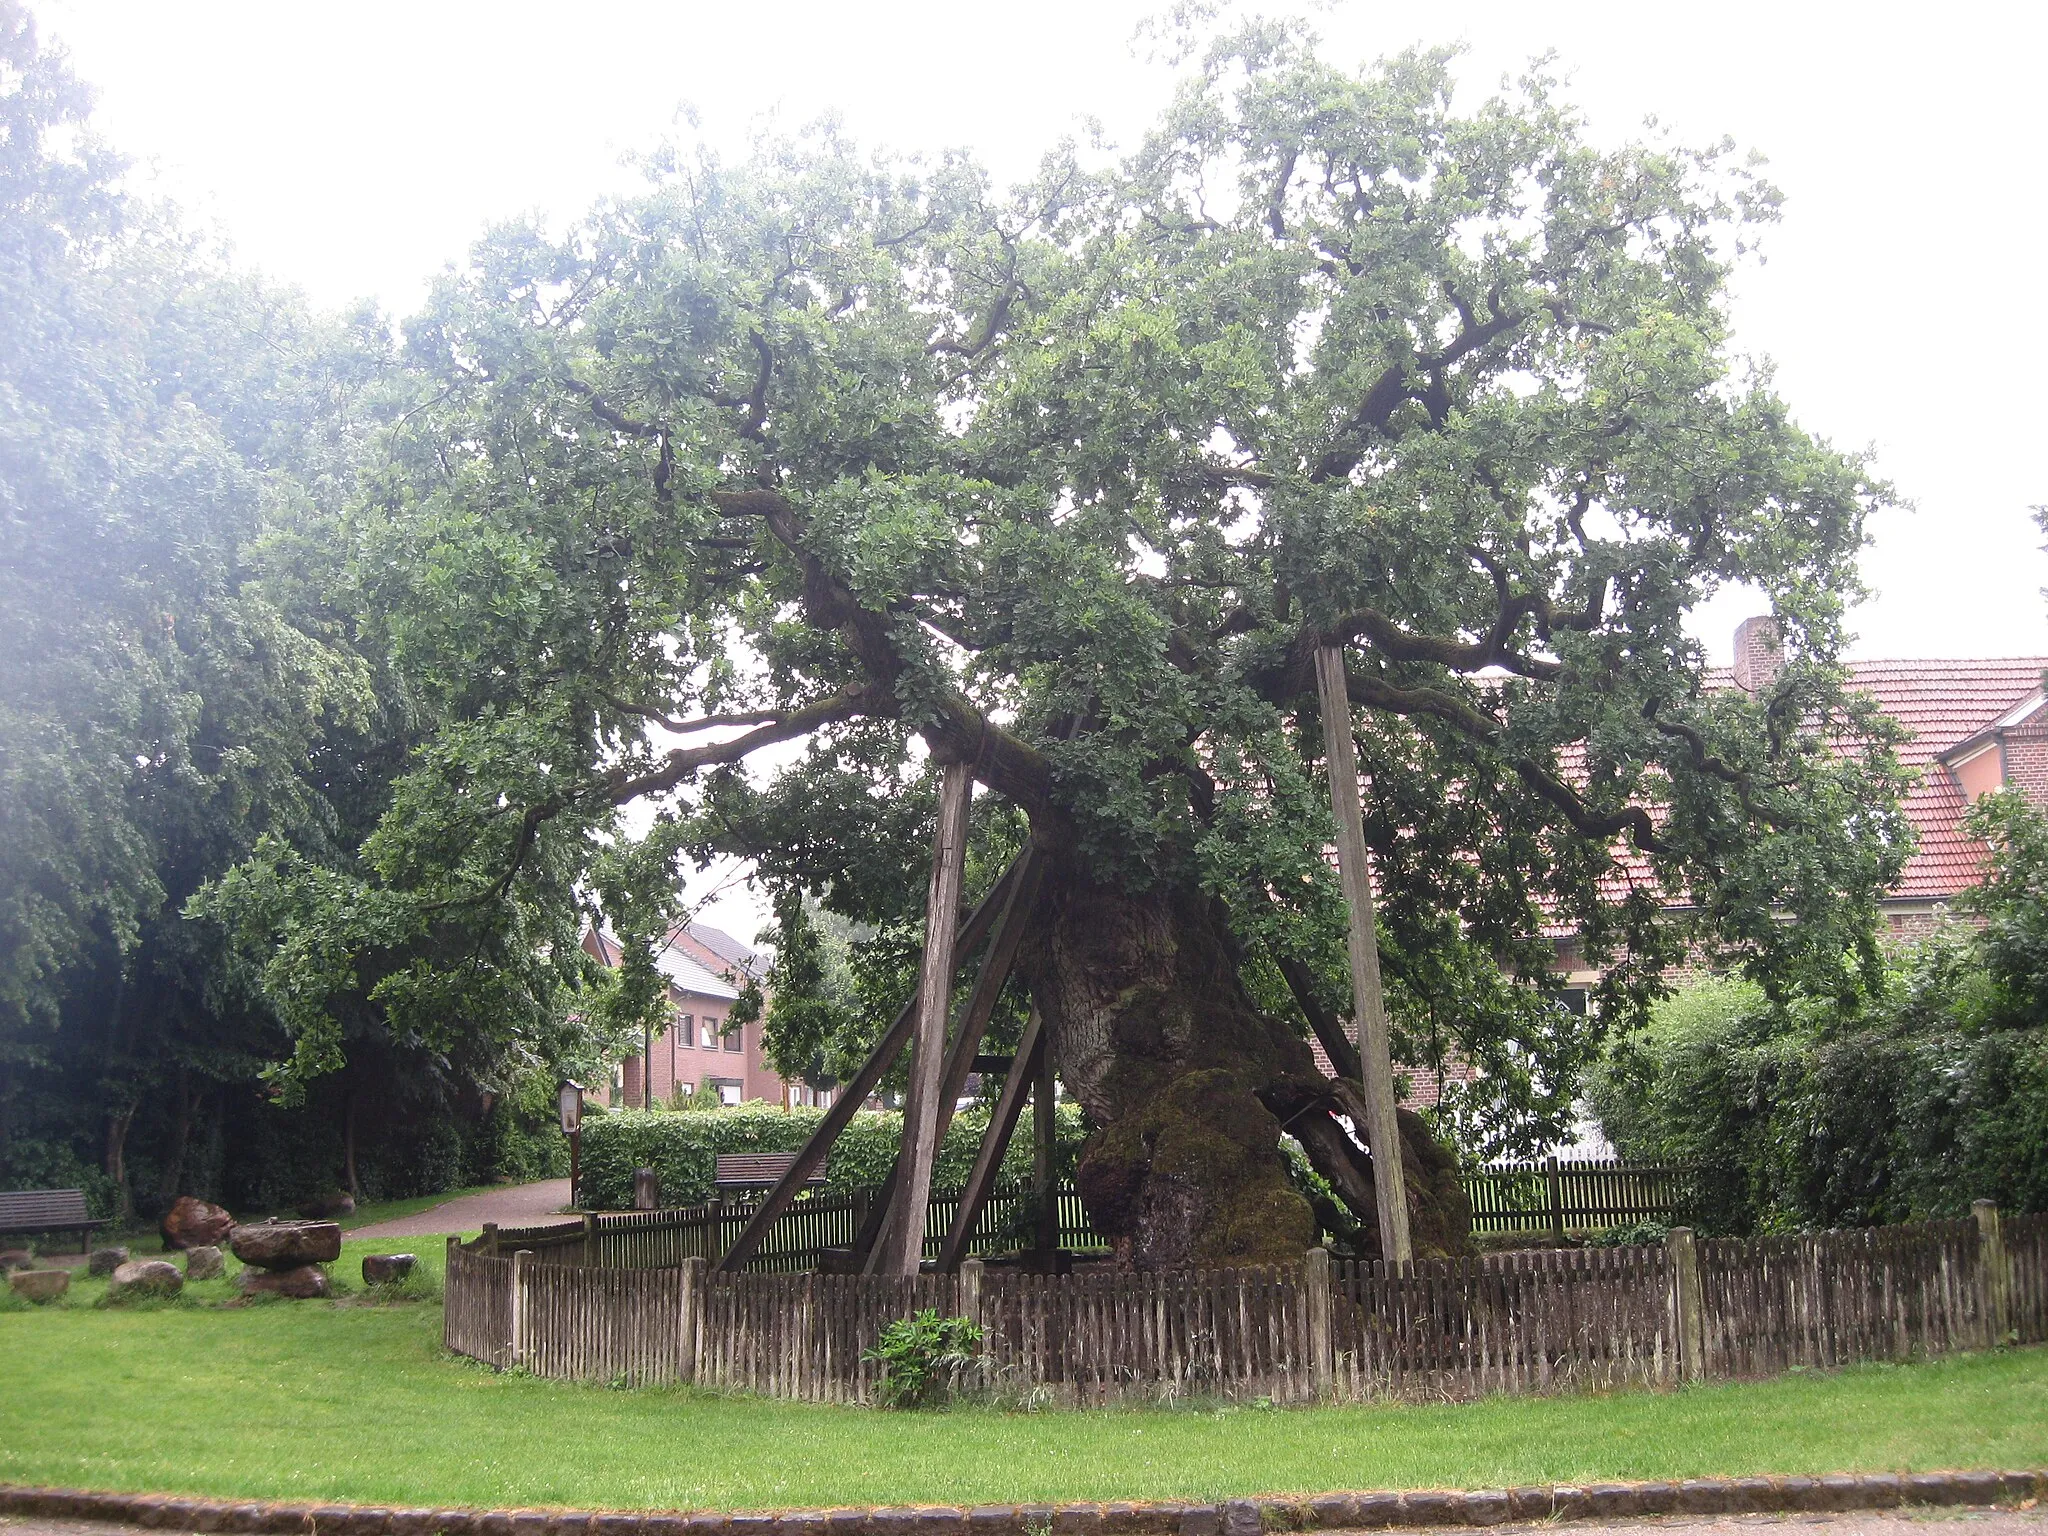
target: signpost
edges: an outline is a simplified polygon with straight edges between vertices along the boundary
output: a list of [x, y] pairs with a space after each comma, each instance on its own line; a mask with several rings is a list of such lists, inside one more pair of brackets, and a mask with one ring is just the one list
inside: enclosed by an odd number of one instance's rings
[[570, 1206], [578, 1205], [580, 1178], [580, 1127], [584, 1086], [572, 1080], [565, 1080], [558, 1091], [558, 1110], [561, 1129], [569, 1141], [571, 1154], [571, 1181]]

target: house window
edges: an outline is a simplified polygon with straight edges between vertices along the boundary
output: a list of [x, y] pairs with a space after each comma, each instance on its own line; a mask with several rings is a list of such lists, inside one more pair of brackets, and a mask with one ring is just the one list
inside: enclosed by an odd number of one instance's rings
[[717, 1085], [721, 1103], [730, 1106], [736, 1106], [742, 1103], [743, 1083], [731, 1080], [720, 1080]]
[[680, 1044], [685, 1047], [694, 1047], [696, 1043], [695, 1021], [693, 1015], [686, 1013], [679, 1015], [677, 1030]]
[[732, 1030], [723, 1037], [723, 1044], [724, 1050], [730, 1053], [741, 1053], [744, 1048], [743, 1027]]

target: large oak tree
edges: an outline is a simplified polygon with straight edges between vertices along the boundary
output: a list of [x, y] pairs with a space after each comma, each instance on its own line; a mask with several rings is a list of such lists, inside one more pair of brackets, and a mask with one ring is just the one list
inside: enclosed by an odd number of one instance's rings
[[[1315, 1069], [1311, 1028], [1344, 1067], [1342, 942], [1311, 660], [1319, 644], [1345, 647], [1398, 1050], [1411, 1061], [1449, 1043], [1486, 1069], [1485, 1134], [1506, 1138], [1555, 1123], [1600, 1025], [1558, 1009], [1541, 988], [1559, 932], [1608, 965], [1600, 1014], [1625, 1020], [1690, 945], [1729, 955], [1777, 985], [1836, 987], [1869, 958], [1874, 904], [1904, 852], [1884, 727], [1844, 693], [1836, 659], [1867, 516], [1886, 496], [1857, 460], [1814, 440], [1730, 344], [1726, 275], [1776, 196], [1724, 150], [1596, 145], [1541, 74], [1469, 111], [1454, 108], [1448, 57], [1426, 53], [1347, 73], [1283, 31], [1253, 31], [1216, 47], [1138, 150], [1111, 166], [1063, 149], [1028, 186], [1000, 195], [969, 160], [870, 160], [827, 129], [737, 164], [676, 155], [560, 240], [517, 226], [494, 233], [409, 328], [415, 399], [342, 516], [352, 598], [424, 723], [410, 769], [350, 874], [310, 870], [274, 848], [224, 893], [251, 931], [281, 937], [271, 988], [317, 1064], [326, 997], [362, 985], [423, 1038], [507, 991], [507, 940], [579, 880], [629, 933], [653, 931], [687, 856], [745, 852], [771, 882], [870, 924], [915, 910], [932, 761], [965, 761], [983, 789], [976, 834], [991, 857], [1028, 835], [1048, 861], [1019, 968], [1094, 1131], [1082, 1176], [1093, 1219], [1143, 1265], [1291, 1255], [1315, 1234], [1278, 1151], [1284, 1126], [1371, 1235], [1370, 1157], [1345, 1130], [1352, 1090]], [[1686, 615], [1731, 582], [1762, 593], [1784, 632], [1788, 665], [1761, 694], [1714, 687]], [[1422, 1246], [1455, 1240], [1455, 1217], [1424, 1211]]]

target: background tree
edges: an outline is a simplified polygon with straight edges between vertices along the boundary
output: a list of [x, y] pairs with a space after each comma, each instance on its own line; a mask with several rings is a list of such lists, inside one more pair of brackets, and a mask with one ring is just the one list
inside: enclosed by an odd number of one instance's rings
[[[757, 856], [769, 881], [881, 929], [921, 892], [931, 761], [972, 765], [982, 857], [1028, 834], [1049, 865], [1019, 968], [1093, 1132], [1080, 1177], [1092, 1220], [1142, 1265], [1294, 1254], [1315, 1231], [1277, 1151], [1283, 1124], [1371, 1233], [1370, 1159], [1339, 1123], [1357, 1100], [1313, 1066], [1310, 1027], [1343, 1065], [1341, 938], [1310, 660], [1318, 644], [1346, 646], [1398, 1049], [1446, 1039], [1487, 1068], [1504, 1138], [1553, 1127], [1599, 1029], [1541, 996], [1559, 926], [1608, 967], [1599, 1017], [1639, 1013], [1671, 958], [1699, 944], [1777, 987], [1840, 989], [1875, 962], [1873, 907], [1905, 849], [1885, 728], [1842, 690], [1840, 618], [1877, 484], [1795, 426], [1764, 375], [1729, 354], [1725, 275], [1775, 196], [1721, 149], [1593, 145], [1545, 76], [1460, 112], [1440, 53], [1347, 73], [1286, 31], [1257, 29], [1217, 46], [1134, 155], [1099, 169], [1068, 148], [1007, 196], [964, 159], [867, 160], [828, 129], [729, 167], [708, 157], [656, 159], [646, 195], [605, 205], [562, 241], [523, 226], [496, 231], [408, 328], [414, 399], [341, 506], [358, 609], [427, 722], [354, 869], [314, 872], [266, 847], [214, 903], [283, 943], [266, 974], [310, 1069], [337, 1040], [332, 1003], [364, 974], [396, 1030], [536, 1009], [587, 865], [651, 893], [713, 849]], [[1762, 695], [1714, 689], [1685, 615], [1731, 581], [1768, 595], [1789, 662]], [[1423, 1210], [1418, 1246], [1457, 1241], [1454, 1201]], [[1446, 1169], [1410, 1123], [1424, 1206]], [[652, 831], [627, 838], [621, 808], [654, 803]], [[741, 765], [777, 745], [782, 765], [760, 783]]]
[[[472, 1045], [436, 1056], [386, 1032], [359, 1000], [343, 1010], [358, 1046], [313, 1113], [293, 1119], [268, 1108], [264, 1071], [294, 1044], [219, 927], [186, 916], [188, 899], [268, 839], [318, 868], [350, 863], [389, 802], [389, 777], [408, 751], [409, 711], [337, 585], [339, 527], [320, 510], [355, 473], [361, 430], [380, 411], [391, 340], [374, 314], [319, 321], [295, 297], [241, 274], [166, 208], [121, 190], [122, 164], [90, 135], [88, 94], [15, 4], [0, 4], [0, 452], [0, 1152], [0, 1182], [91, 1185], [109, 1207], [153, 1206], [190, 1187], [273, 1203], [355, 1176], [358, 1139], [370, 1164], [435, 1163], [418, 1147], [394, 1154], [390, 1130], [408, 1117], [425, 1140], [431, 1117], [512, 1087], [512, 1066], [541, 1058]], [[460, 1178], [461, 1156], [439, 1158], [428, 1187]]]

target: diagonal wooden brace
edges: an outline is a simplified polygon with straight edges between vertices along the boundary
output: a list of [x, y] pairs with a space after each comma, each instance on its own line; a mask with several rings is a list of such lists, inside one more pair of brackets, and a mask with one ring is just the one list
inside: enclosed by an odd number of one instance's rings
[[[827, 1156], [854, 1116], [870, 1096], [911, 1039], [920, 994], [914, 991], [861, 1068], [848, 1080], [785, 1174], [758, 1206], [744, 1230], [726, 1252], [718, 1267], [722, 1273], [739, 1272], [752, 1259], [772, 1226], [797, 1198], [814, 1172], [824, 1167]], [[1005, 910], [1025, 861], [1022, 855], [1003, 874], [962, 925], [953, 949], [956, 967], [986, 939], [1001, 912]]]

